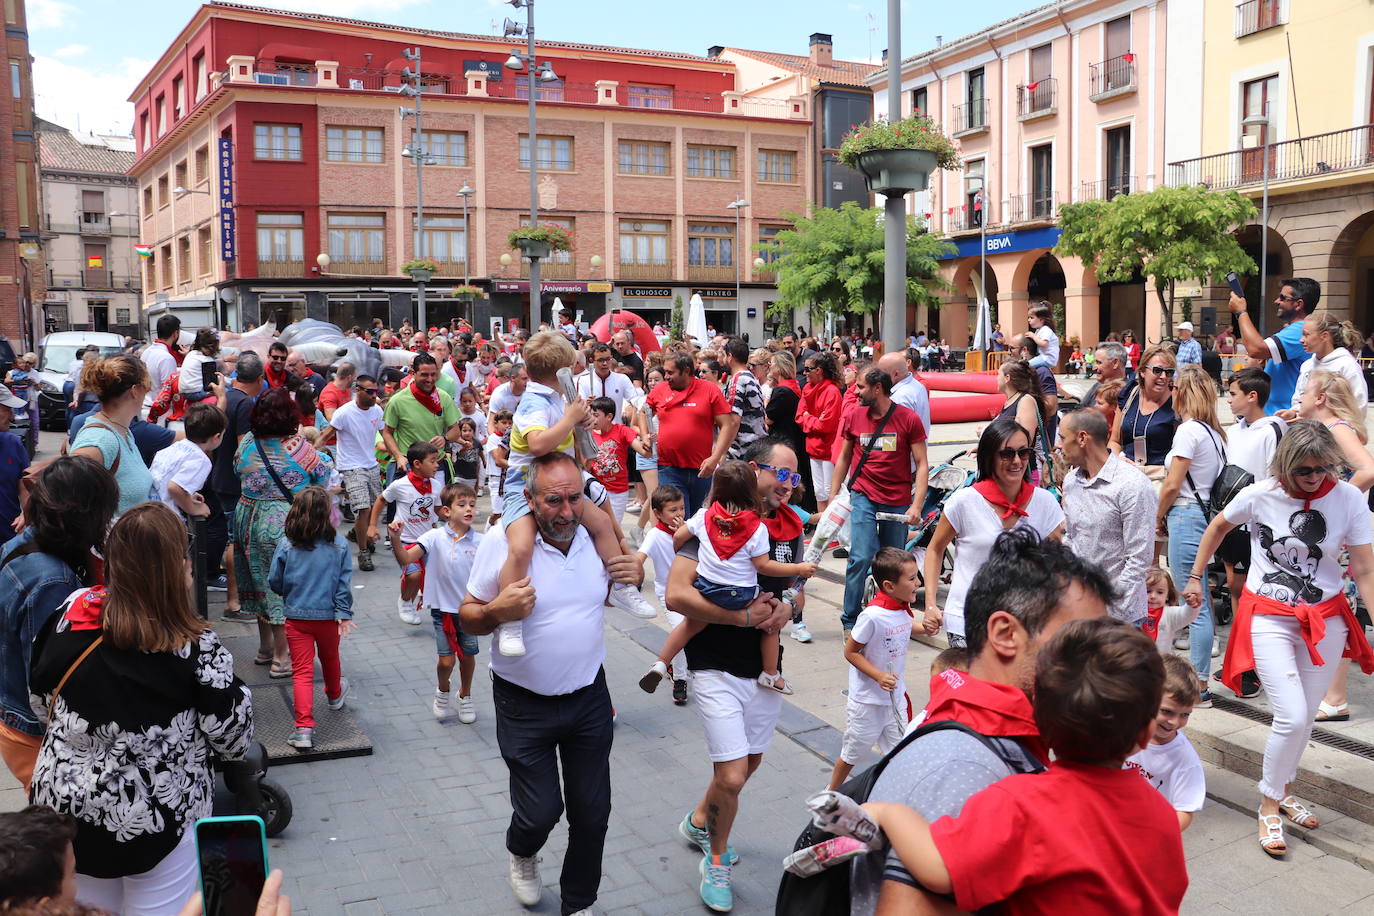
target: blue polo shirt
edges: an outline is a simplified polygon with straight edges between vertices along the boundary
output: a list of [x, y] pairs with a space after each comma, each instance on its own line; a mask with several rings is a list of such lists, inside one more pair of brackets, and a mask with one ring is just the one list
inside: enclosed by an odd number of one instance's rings
[[19, 482], [30, 462], [26, 448], [22, 440], [15, 434], [8, 432], [0, 432], [0, 545], [5, 543], [15, 535], [11, 525], [20, 513], [19, 490]]
[[1271, 391], [1265, 406], [1266, 415], [1274, 415], [1280, 410], [1290, 408], [1301, 366], [1310, 355], [1304, 349], [1301, 342], [1303, 318], [1292, 322], [1274, 335], [1265, 340], [1271, 352], [1271, 357], [1265, 365], [1265, 371], [1271, 381]]

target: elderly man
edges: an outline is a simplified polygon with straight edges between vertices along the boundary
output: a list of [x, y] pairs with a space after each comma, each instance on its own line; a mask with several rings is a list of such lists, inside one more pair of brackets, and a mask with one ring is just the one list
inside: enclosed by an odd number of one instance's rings
[[885, 354], [878, 359], [877, 368], [887, 374], [892, 381], [891, 400], [911, 410], [919, 416], [928, 437], [931, 430], [931, 421], [930, 398], [927, 389], [914, 375], [912, 369], [913, 361], [920, 359], [913, 351], [909, 350], [904, 353], [895, 353]]
[[1097, 389], [1104, 383], [1115, 380], [1125, 380], [1127, 357], [1125, 349], [1119, 342], [1108, 341], [1099, 344], [1095, 349], [1093, 372], [1095, 381], [1081, 401], [1082, 406], [1091, 407], [1095, 405]]
[[1180, 369], [1186, 365], [1200, 365], [1202, 361], [1202, 349], [1200, 344], [1194, 337], [1194, 327], [1191, 322], [1185, 321], [1177, 325], [1177, 330], [1179, 338], [1176, 359], [1177, 364]]
[[[437, 335], [429, 341], [429, 355], [433, 356], [440, 370], [436, 383], [437, 387], [456, 400], [462, 387], [464, 387], [466, 373], [465, 362], [460, 356], [456, 361], [458, 365], [453, 365], [455, 352], [447, 338]], [[458, 374], [462, 371], [462, 377]]]
[[1068, 413], [1060, 426], [1061, 448], [1065, 460], [1076, 469], [1065, 478], [1063, 506], [1067, 521], [1067, 543], [1075, 552], [1098, 561], [1116, 587], [1117, 596], [1110, 609], [1111, 615], [1133, 625], [1145, 617], [1147, 608], [1145, 578], [1155, 553], [1155, 520], [1159, 501], [1152, 483], [1133, 463], [1113, 458], [1108, 449], [1110, 430], [1102, 413], [1086, 406]]
[[644, 377], [644, 361], [636, 351], [632, 332], [627, 329], [621, 329], [612, 336], [611, 344], [615, 352], [615, 357], [618, 362], [631, 370], [631, 376], [634, 381], [642, 382]]
[[[408, 472], [407, 451], [415, 441], [428, 441], [446, 454], [446, 441], [458, 441], [459, 410], [452, 397], [437, 388], [438, 366], [433, 356], [424, 353], [415, 355], [412, 363], [413, 371], [410, 383], [391, 397], [384, 410], [383, 443], [393, 459], [396, 474]], [[445, 476], [451, 481], [453, 476], [450, 467]]]
[[610, 755], [614, 716], [602, 666], [606, 655], [603, 607], [610, 582], [640, 584], [643, 574], [638, 560], [625, 554], [603, 565], [581, 520], [586, 505], [580, 471], [571, 456], [557, 451], [533, 459], [525, 493], [538, 529], [527, 577], [501, 590], [498, 580], [508, 547], [500, 526], [486, 533], [475, 556], [459, 621], [464, 634], [489, 635], [500, 623], [523, 620], [524, 656], [491, 655], [491, 670], [498, 745], [509, 772], [512, 815], [506, 835], [509, 864], [508, 879], [517, 900], [526, 907], [538, 904], [542, 891], [537, 857], [566, 807], [569, 838], [560, 879], [562, 913], [589, 912], [596, 900], [602, 873], [603, 848], [611, 809]]
[[[709, 602], [694, 586], [698, 567], [698, 545], [694, 538], [679, 552], [671, 567], [665, 595], [666, 605], [674, 611], [709, 624], [687, 643], [685, 652], [713, 770], [712, 779], [701, 801], [680, 823], [679, 832], [703, 851], [700, 891], [703, 902], [714, 911], [728, 911], [733, 903], [731, 867], [739, 856], [728, 842], [743, 786], [758, 768], [770, 743], [781, 708], [781, 693], [760, 686], [757, 680], [763, 669], [760, 632], [777, 633], [794, 611], [781, 597], [792, 581], [759, 576], [760, 596], [744, 611], [725, 610]], [[798, 562], [802, 549], [802, 524], [787, 502], [799, 480], [796, 454], [785, 443], [765, 439], [752, 444], [743, 458], [757, 471], [758, 492], [769, 537], [769, 557], [778, 562]]]
[[357, 368], [353, 363], [345, 361], [338, 364], [333, 377], [324, 387], [319, 395], [318, 406], [328, 420], [332, 421], [334, 413], [337, 409], [350, 401], [352, 390], [357, 374]]
[[290, 350], [287, 355], [286, 364], [286, 369], [304, 381], [309, 383], [317, 399], [326, 384], [325, 379], [311, 368], [304, 358], [302, 354], [295, 350]]

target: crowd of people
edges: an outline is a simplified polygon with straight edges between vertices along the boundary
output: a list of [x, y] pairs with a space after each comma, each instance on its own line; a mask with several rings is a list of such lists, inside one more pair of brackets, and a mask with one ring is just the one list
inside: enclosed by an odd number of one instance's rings
[[[844, 737], [828, 789], [854, 791], [851, 770], [880, 751], [884, 767], [859, 798], [889, 843], [828, 841], [801, 856], [811, 868], [844, 867], [856, 914], [946, 894], [963, 910], [1000, 902], [1045, 908], [1093, 892], [1106, 910], [1176, 911], [1187, 883], [1179, 837], [1203, 803], [1202, 765], [1181, 729], [1220, 683], [1243, 698], [1266, 690], [1274, 716], [1258, 788], [1257, 841], [1266, 854], [1285, 853], [1284, 819], [1311, 829], [1318, 819], [1291, 790], [1313, 721], [1349, 719], [1349, 663], [1374, 672], [1364, 608], [1374, 596], [1364, 378], [1351, 353], [1359, 334], [1321, 308], [1318, 284], [1291, 277], [1275, 302], [1283, 328], [1264, 339], [1233, 297], [1237, 342], [1258, 364], [1229, 374], [1225, 392], [1234, 425], [1219, 422], [1217, 383], [1187, 347], [1106, 340], [1084, 357], [1095, 382], [1074, 407], [1060, 408], [1061, 341], [1048, 302], [1031, 307], [1023, 333], [997, 336], [1002, 412], [979, 433], [971, 486], [929, 493], [930, 396], [919, 377], [941, 354], [928, 334], [889, 354], [869, 335], [819, 339], [790, 331], [755, 348], [736, 335], [692, 343], [626, 327], [601, 340], [569, 323], [485, 339], [468, 328], [349, 330], [380, 350], [407, 350], [374, 376], [349, 361], [315, 366], [283, 343], [229, 352], [213, 329], [199, 329], [184, 349], [178, 319], [165, 315], [142, 354], [88, 355], [78, 369], [64, 454], [1, 481], [0, 593], [0, 752], [64, 851], [80, 903], [113, 912], [174, 913], [195, 888], [190, 825], [210, 812], [212, 759], [241, 757], [252, 740], [252, 700], [214, 628], [191, 609], [191, 529], [205, 532], [209, 585], [226, 593], [222, 619], [256, 626], [256, 664], [293, 685], [295, 749], [312, 749], [317, 716], [344, 708], [349, 691], [339, 644], [353, 629], [353, 575], [374, 572], [379, 545], [395, 558], [399, 625], [434, 629], [433, 717], [475, 723], [474, 664], [487, 635], [496, 736], [510, 777], [509, 884], [523, 906], [541, 900], [540, 851], [565, 813], [570, 837], [558, 884], [563, 914], [588, 913], [596, 902], [612, 798], [613, 685], [607, 685], [604, 607], [667, 618], [673, 629], [639, 687], [697, 707], [712, 768], [709, 784], [677, 829], [701, 856], [699, 896], [715, 912], [733, 907], [734, 828], [744, 787], [763, 761], [786, 695], [807, 689], [805, 672], [784, 672], [783, 635], [808, 644], [807, 584], [824, 549], [845, 560], [841, 653], [851, 667]], [[908, 703], [906, 661], [911, 633], [946, 636], [924, 710]], [[1036, 820], [1037, 844], [1007, 826], [1009, 815]], [[38, 882], [36, 898], [69, 894], [62, 882]], [[324, 670], [324, 712], [314, 697], [315, 658]], [[1083, 845], [1058, 825], [1071, 822], [1095, 839]], [[1217, 622], [1231, 619], [1222, 667]], [[649, 561], [657, 606], [641, 594]], [[0, 431], [14, 396], [0, 389]], [[817, 535], [843, 516], [841, 536]]]

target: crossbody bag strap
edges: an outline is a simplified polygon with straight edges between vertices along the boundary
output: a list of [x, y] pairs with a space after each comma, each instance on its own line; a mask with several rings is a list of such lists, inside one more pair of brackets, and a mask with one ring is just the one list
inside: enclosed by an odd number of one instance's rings
[[286, 501], [291, 504], [294, 500], [294, 495], [284, 484], [278, 473], [272, 465], [261, 444], [261, 440], [255, 436], [254, 444], [267, 472], [283, 495]]
[[846, 482], [846, 488], [852, 490], [852, 486], [859, 474], [877, 440], [884, 430], [889, 420], [897, 406], [896, 402], [892, 402], [866, 443], [861, 449], [861, 453], [851, 473]]
[[108, 469], [112, 476], [116, 475], [121, 462], [124, 442], [122, 438], [117, 431], [108, 425], [94, 420], [89, 420], [86, 425], [106, 430], [114, 436], [119, 446], [116, 453], [116, 457], [111, 465]]
[[72, 663], [63, 675], [53, 692], [48, 704], [49, 718], [59, 695], [74, 672], [95, 649], [103, 642], [104, 635], [102, 632]]
[[[1202, 499], [1189, 471], [1185, 471], [1185, 477], [1206, 520], [1210, 521], [1214, 514]], [[1217, 441], [1212, 429], [1206, 424], [1199, 421], [1190, 421], [1197, 422], [1204, 427], [1219, 455], [1220, 467], [1224, 468], [1226, 464], [1226, 455], [1224, 449]]]

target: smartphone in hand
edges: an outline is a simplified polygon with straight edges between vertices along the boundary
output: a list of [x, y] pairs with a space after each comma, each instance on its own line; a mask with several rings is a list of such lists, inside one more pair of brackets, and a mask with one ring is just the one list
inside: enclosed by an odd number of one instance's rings
[[205, 916], [254, 916], [269, 870], [266, 838], [264, 822], [256, 816], [202, 818], [195, 823], [195, 839]]
[[201, 364], [202, 386], [202, 390], [209, 393], [218, 382], [217, 364], [213, 361], [208, 361]]
[[1244, 292], [1239, 280], [1238, 274], [1234, 271], [1227, 271], [1226, 278], [1229, 287], [1239, 297], [1244, 298]]

